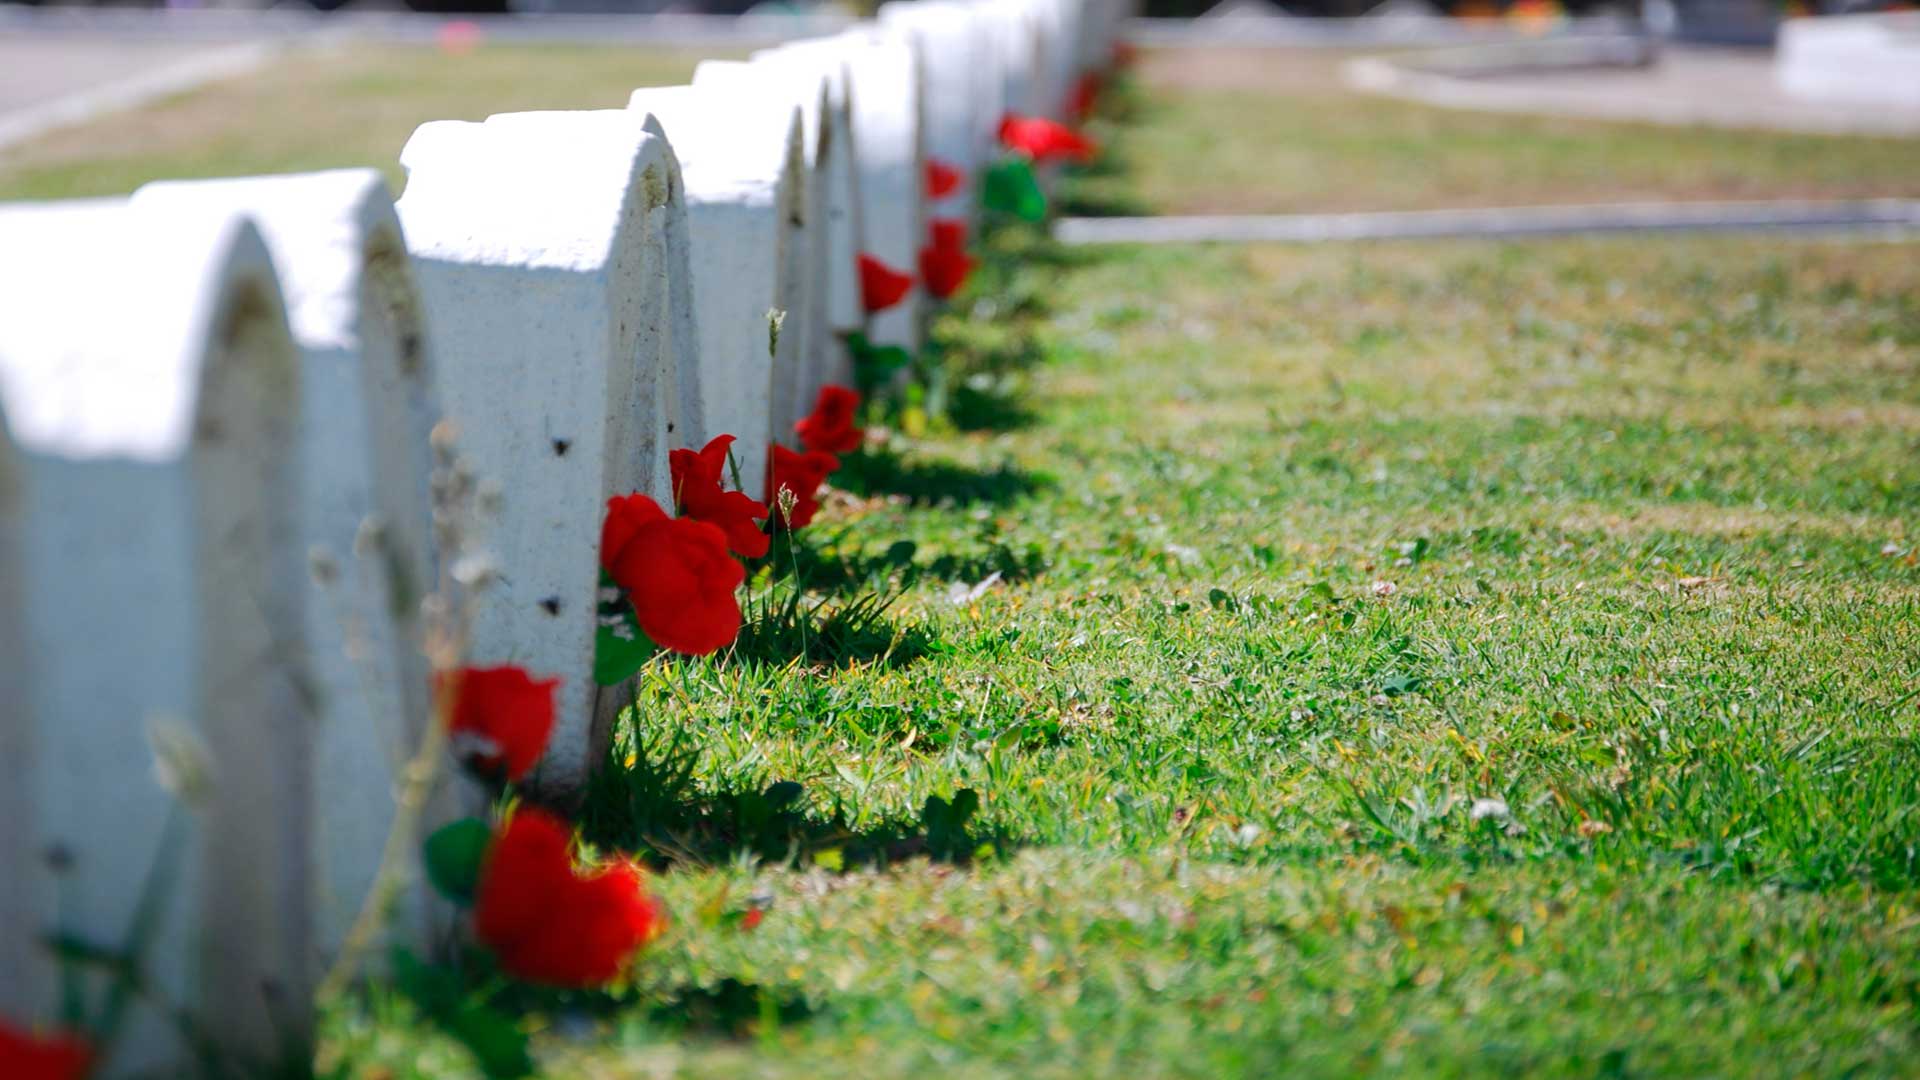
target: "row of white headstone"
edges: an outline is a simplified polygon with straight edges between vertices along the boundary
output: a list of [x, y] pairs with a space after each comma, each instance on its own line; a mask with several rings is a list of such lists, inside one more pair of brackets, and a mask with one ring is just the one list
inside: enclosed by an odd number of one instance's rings
[[[600, 756], [620, 697], [594, 685], [598, 531], [607, 498], [639, 489], [668, 502], [668, 450], [733, 433], [747, 491], [761, 490], [767, 453], [824, 384], [848, 381], [847, 333], [917, 349], [926, 300], [919, 291], [872, 319], [863, 312], [854, 263], [861, 251], [910, 269], [933, 218], [972, 218], [975, 174], [993, 158], [1002, 114], [1061, 115], [1077, 78], [1109, 60], [1122, 0], [914, 0], [844, 33], [699, 67], [690, 86], [636, 91], [624, 110], [522, 113], [422, 125], [404, 148], [405, 194], [396, 203], [372, 170], [148, 185], [126, 199], [0, 207], [0, 975], [0, 1015], [17, 1024], [51, 1020], [62, 981], [48, 935], [119, 949], [138, 937], [144, 984], [243, 1056], [305, 1043], [314, 973], [339, 942], [381, 862], [404, 764], [430, 713], [421, 600], [450, 578], [471, 585], [469, 663], [513, 663], [562, 680], [560, 720], [536, 782], [550, 793], [577, 789]], [[141, 1008], [122, 1032], [110, 1072], [175, 1060], [184, 1043], [159, 1009]], [[445, 520], [461, 473], [432, 442], [443, 417], [486, 512], [477, 532]], [[964, 183], [936, 204], [923, 195], [928, 157], [958, 167]]]

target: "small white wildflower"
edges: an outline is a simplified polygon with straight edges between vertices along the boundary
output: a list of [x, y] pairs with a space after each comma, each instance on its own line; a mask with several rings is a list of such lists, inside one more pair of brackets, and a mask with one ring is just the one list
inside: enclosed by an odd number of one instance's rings
[[1492, 796], [1473, 799], [1470, 810], [1471, 821], [1494, 820], [1504, 820], [1511, 816], [1508, 804], [1503, 800]]
[[1373, 596], [1384, 598], [1394, 596], [1399, 589], [1395, 583], [1385, 580], [1377, 580], [1370, 585]]

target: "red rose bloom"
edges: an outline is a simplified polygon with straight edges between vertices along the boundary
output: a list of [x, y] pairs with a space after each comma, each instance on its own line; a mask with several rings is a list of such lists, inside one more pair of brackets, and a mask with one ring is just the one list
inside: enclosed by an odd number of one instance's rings
[[14, 1028], [0, 1019], [0, 1076], [12, 1080], [80, 1080], [87, 1072], [93, 1061], [93, 1050], [76, 1036], [58, 1033], [40, 1037]]
[[637, 494], [609, 501], [609, 532], [616, 513], [630, 534], [610, 561], [609, 575], [627, 592], [641, 630], [661, 649], [702, 656], [724, 647], [736, 639], [742, 618], [735, 591], [744, 581], [744, 566], [729, 554], [726, 534], [714, 525], [688, 518], [669, 518], [649, 496]]
[[939, 159], [929, 157], [925, 163], [925, 194], [932, 199], [942, 198], [956, 191], [962, 178], [959, 169]]
[[645, 891], [639, 866], [623, 859], [584, 874], [575, 868], [570, 851], [570, 830], [562, 820], [543, 810], [524, 806], [497, 832], [482, 869], [475, 903], [475, 928], [478, 939], [493, 952], [504, 972], [526, 982], [559, 987], [597, 987], [614, 980], [640, 948], [664, 931], [666, 919], [662, 906]]
[[848, 453], [859, 448], [864, 438], [864, 429], [853, 426], [854, 417], [860, 403], [860, 394], [845, 386], [827, 385], [820, 390], [812, 413], [796, 422], [794, 428], [804, 448], [809, 451], [828, 454]]
[[559, 679], [535, 680], [521, 667], [506, 666], [491, 668], [466, 668], [440, 677], [440, 690], [454, 694], [448, 713], [449, 731], [456, 756], [475, 774], [518, 781], [532, 769], [544, 753], [555, 718], [554, 690], [559, 686]]
[[976, 262], [966, 251], [966, 226], [963, 221], [935, 220], [930, 225], [930, 244], [921, 250], [919, 258], [921, 277], [931, 295], [943, 300], [950, 298], [965, 282]]
[[999, 127], [1000, 142], [1009, 149], [1024, 153], [1039, 163], [1068, 159], [1084, 162], [1091, 159], [1096, 151], [1095, 143], [1066, 126], [1048, 119], [1007, 114]]
[[667, 516], [650, 497], [636, 493], [628, 496], [616, 496], [609, 500], [600, 543], [600, 566], [611, 574], [616, 559], [640, 529]]
[[713, 438], [702, 450], [676, 449], [670, 455], [673, 489], [683, 516], [716, 526], [724, 533], [729, 547], [742, 558], [757, 558], [767, 554], [770, 539], [755, 520], [767, 517], [767, 506], [741, 492], [724, 490], [723, 480], [730, 446], [736, 439], [731, 434]]
[[888, 308], [903, 300], [913, 284], [912, 277], [889, 266], [882, 260], [862, 252], [858, 257], [858, 268], [863, 307], [867, 313], [874, 313]]
[[[768, 480], [768, 500], [776, 527], [799, 528], [809, 525], [818, 509], [818, 490], [832, 472], [839, 468], [839, 460], [832, 455], [822, 452], [797, 452], [776, 444], [771, 447], [771, 456]], [[793, 506], [783, 514], [780, 505], [779, 493], [784, 489], [792, 494]]]
[[932, 219], [929, 225], [931, 247], [964, 250], [968, 241], [967, 223], [961, 220], [949, 219]]
[[1090, 72], [1081, 76], [1074, 85], [1069, 104], [1069, 114], [1076, 124], [1083, 123], [1091, 115], [1098, 98], [1101, 87], [1101, 77], [1098, 73]]

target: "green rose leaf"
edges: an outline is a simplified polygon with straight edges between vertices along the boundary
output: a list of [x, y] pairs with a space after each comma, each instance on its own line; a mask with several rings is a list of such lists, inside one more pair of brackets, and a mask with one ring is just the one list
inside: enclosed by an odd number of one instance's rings
[[456, 973], [440, 966], [425, 964], [406, 950], [395, 950], [392, 963], [395, 985], [429, 1021], [468, 1049], [486, 1080], [514, 1080], [535, 1075], [535, 1064], [529, 1051], [527, 1035], [515, 1018], [487, 1004], [478, 992], [468, 989]]
[[[593, 677], [597, 685], [604, 687], [617, 686], [632, 678], [659, 649], [639, 627], [634, 609], [623, 592], [616, 597], [602, 602], [598, 607], [599, 623], [596, 633]], [[603, 570], [601, 574], [601, 589], [618, 591], [618, 587]]]
[[469, 906], [474, 900], [485, 855], [491, 840], [491, 829], [485, 821], [477, 818], [466, 818], [446, 825], [432, 833], [424, 843], [424, 861], [428, 880], [439, 893], [450, 901], [463, 906]]
[[853, 365], [856, 385], [864, 397], [870, 398], [890, 381], [894, 374], [912, 364], [912, 354], [902, 346], [876, 346], [861, 332], [855, 331], [846, 335], [846, 342]]
[[987, 209], [1009, 214], [1029, 222], [1039, 223], [1045, 219], [1047, 212], [1047, 199], [1039, 183], [1030, 160], [1023, 157], [1009, 157], [991, 166], [985, 174], [982, 187], [983, 204]]

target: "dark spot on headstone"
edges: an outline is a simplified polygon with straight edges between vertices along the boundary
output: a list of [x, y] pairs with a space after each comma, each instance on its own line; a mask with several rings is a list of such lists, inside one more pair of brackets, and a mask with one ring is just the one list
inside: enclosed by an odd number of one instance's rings
[[552, 445], [556, 456], [564, 457], [570, 449], [572, 440], [556, 438], [552, 440]]
[[670, 422], [666, 425], [666, 429], [668, 433], [672, 433], [675, 429], [674, 423]]
[[539, 606], [550, 615], [558, 617], [562, 608], [562, 602], [559, 596], [550, 596], [539, 601]]
[[72, 850], [63, 844], [56, 843], [48, 847], [44, 853], [45, 860], [51, 871], [57, 874], [63, 874], [73, 869], [77, 858]]

